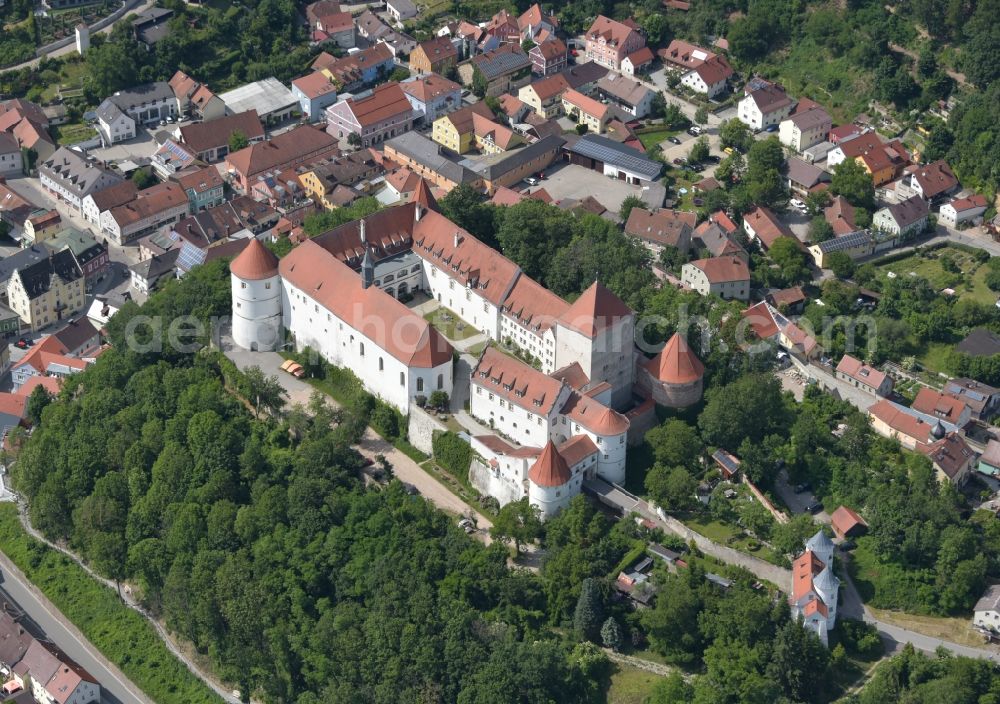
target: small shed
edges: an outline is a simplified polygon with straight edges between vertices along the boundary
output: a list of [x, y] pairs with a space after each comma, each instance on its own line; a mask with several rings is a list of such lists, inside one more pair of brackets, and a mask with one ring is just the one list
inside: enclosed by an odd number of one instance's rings
[[831, 524], [833, 529], [837, 536], [843, 539], [861, 534], [867, 529], [868, 525], [864, 519], [855, 511], [841, 504], [833, 513], [831, 517]]

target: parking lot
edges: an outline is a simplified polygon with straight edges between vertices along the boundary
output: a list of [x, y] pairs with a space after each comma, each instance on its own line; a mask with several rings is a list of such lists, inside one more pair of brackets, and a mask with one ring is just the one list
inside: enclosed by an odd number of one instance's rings
[[567, 199], [581, 200], [587, 196], [592, 196], [606, 208], [617, 213], [623, 201], [630, 195], [642, 196], [642, 187], [625, 183], [584, 167], [570, 164], [554, 165], [545, 171], [545, 179], [529, 190], [533, 192], [542, 188], [556, 201]]

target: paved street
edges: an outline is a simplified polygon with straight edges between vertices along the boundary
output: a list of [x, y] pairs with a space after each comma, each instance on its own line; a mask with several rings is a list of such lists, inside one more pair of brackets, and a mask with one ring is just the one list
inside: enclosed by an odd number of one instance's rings
[[3, 588], [44, 632], [46, 636], [95, 677], [102, 687], [102, 701], [106, 704], [153, 704], [152, 700], [130, 681], [88, 641], [78, 629], [41, 594], [13, 564], [6, 556], [0, 553], [0, 565]]

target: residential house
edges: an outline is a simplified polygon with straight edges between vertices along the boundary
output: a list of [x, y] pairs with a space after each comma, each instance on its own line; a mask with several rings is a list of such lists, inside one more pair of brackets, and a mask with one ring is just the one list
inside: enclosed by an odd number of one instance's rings
[[204, 84], [195, 80], [183, 72], [178, 70], [169, 82], [178, 104], [178, 110], [181, 115], [186, 115], [194, 119], [205, 121], [214, 120], [225, 116], [226, 107], [222, 100]]
[[771, 340], [801, 361], [806, 362], [818, 356], [821, 350], [815, 338], [804, 331], [773, 306], [763, 301], [743, 311], [741, 315], [747, 322], [759, 340]]
[[417, 7], [409, 0], [387, 0], [386, 7], [389, 14], [397, 23], [401, 23], [406, 20], [416, 17], [418, 13]]
[[560, 155], [565, 140], [558, 136], [547, 136], [522, 147], [482, 158], [473, 164], [473, 172], [481, 181], [484, 192], [489, 196], [500, 186], [510, 187], [526, 177], [548, 168]]
[[738, 104], [738, 118], [752, 129], [756, 131], [761, 131], [772, 125], [779, 125], [791, 112], [796, 103], [780, 87], [767, 83], [748, 93]]
[[873, 228], [882, 232], [901, 238], [920, 233], [927, 227], [929, 214], [927, 202], [919, 196], [912, 196], [906, 200], [884, 207], [876, 211], [873, 217], [872, 224]]
[[194, 213], [207, 208], [215, 207], [222, 204], [225, 199], [225, 183], [221, 176], [216, 168], [210, 166], [199, 169], [194, 169], [180, 174], [174, 179], [184, 191], [188, 198], [190, 212]]
[[319, 161], [337, 155], [339, 151], [336, 140], [321, 130], [305, 124], [264, 142], [253, 144], [226, 157], [226, 166], [234, 185], [244, 193], [248, 193], [257, 176], [270, 171], [277, 171]]
[[909, 162], [909, 155], [902, 143], [897, 140], [884, 143], [875, 131], [866, 131], [851, 137], [841, 139], [835, 148], [827, 154], [827, 165], [830, 170], [846, 159], [852, 159], [859, 163], [872, 178], [874, 185], [878, 187], [893, 180]]
[[[93, 362], [94, 357], [78, 357], [71, 355], [55, 335], [45, 335], [25, 355], [11, 366], [12, 391], [19, 393], [21, 389], [39, 383], [32, 380], [46, 377], [63, 378], [82, 371]], [[96, 350], [90, 353], [96, 354]]]
[[769, 209], [759, 205], [744, 215], [742, 223], [743, 228], [749, 238], [753, 241], [757, 241], [764, 251], [769, 249], [779, 237], [788, 237], [797, 240], [789, 228]]
[[0, 177], [0, 220], [8, 225], [8, 236], [15, 241], [20, 241], [25, 223], [39, 207], [27, 200], [8, 186], [4, 177]]
[[109, 270], [110, 260], [107, 246], [103, 243], [98, 241], [88, 232], [79, 231], [72, 228], [66, 228], [45, 242], [44, 246], [48, 251], [55, 253], [67, 250], [71, 253], [77, 265], [84, 275], [85, 291], [90, 292], [98, 281], [102, 280]]
[[911, 408], [926, 415], [939, 419], [948, 424], [957, 428], [964, 428], [970, 421], [972, 417], [972, 410], [963, 400], [954, 396], [942, 393], [928, 387], [922, 387], [912, 403]]
[[140, 241], [140, 256], [144, 259], [156, 256], [179, 248], [178, 273], [185, 272], [205, 261], [207, 251], [218, 247], [232, 240], [243, 240], [268, 237], [279, 220], [279, 214], [265, 203], [255, 201], [247, 196], [239, 196], [219, 206], [191, 215], [177, 223], [165, 233], [154, 233]]
[[597, 82], [609, 73], [607, 68], [592, 61], [588, 61], [582, 64], [570, 65], [558, 74], [564, 78], [570, 87], [585, 95], [592, 96], [596, 91]]
[[252, 184], [248, 195], [255, 201], [265, 203], [274, 209], [289, 209], [301, 204], [305, 201], [304, 191], [300, 182], [298, 173], [289, 167], [266, 172], [258, 175]]
[[520, 137], [509, 128], [494, 121], [491, 116], [487, 116], [477, 113], [472, 113], [472, 121], [476, 145], [482, 154], [487, 155], [501, 154], [519, 146], [524, 142]]
[[132, 180], [128, 179], [111, 185], [89, 195], [83, 200], [82, 213], [86, 221], [99, 227], [101, 215], [115, 207], [133, 201], [138, 193], [138, 188]]
[[659, 49], [657, 53], [663, 62], [666, 69], [675, 71], [683, 75], [717, 55], [710, 51], [680, 39], [673, 39], [667, 47]]
[[174, 248], [162, 254], [149, 257], [129, 266], [131, 281], [131, 288], [139, 292], [147, 295], [153, 291], [161, 279], [165, 278], [170, 279], [175, 278], [176, 263], [181, 248]]
[[586, 125], [589, 131], [595, 134], [603, 133], [608, 122], [612, 116], [609, 106], [585, 95], [573, 89], [569, 89], [564, 92], [562, 97], [563, 111], [578, 124]]
[[988, 442], [984, 453], [980, 456], [978, 464], [977, 471], [988, 476], [996, 478], [1000, 473], [1000, 441], [991, 438]]
[[[476, 188], [482, 185], [482, 179], [469, 168], [443, 155], [439, 144], [421, 134], [410, 131], [387, 141], [383, 147], [385, 156], [400, 165], [410, 169], [425, 179], [431, 184], [447, 192], [464, 183]], [[440, 119], [448, 119], [456, 113], [453, 113]]]
[[976, 462], [977, 455], [958, 432], [949, 432], [942, 438], [918, 448], [931, 462], [935, 470], [936, 478], [943, 483], [950, 482], [955, 485], [963, 486], [971, 475]]
[[750, 271], [745, 261], [735, 255], [696, 260], [682, 265], [681, 282], [703, 296], [717, 295], [726, 300], [740, 300], [745, 301], [749, 299], [750, 279]]
[[1000, 584], [988, 585], [982, 596], [974, 606], [973, 626], [978, 630], [994, 634], [1000, 633]]
[[307, 197], [311, 198], [313, 202], [327, 210], [331, 210], [344, 204], [344, 191], [356, 196], [357, 192], [351, 187], [361, 182], [375, 177], [383, 171], [382, 167], [375, 161], [370, 150], [362, 150], [342, 155], [330, 160], [304, 167], [299, 175], [299, 180]]
[[845, 354], [839, 363], [835, 371], [836, 378], [876, 396], [889, 397], [892, 393], [894, 383], [892, 378], [884, 373], [850, 355]]
[[97, 350], [101, 345], [101, 335], [99, 331], [84, 315], [74, 320], [70, 320], [65, 326], [50, 335], [56, 339], [65, 350], [65, 354], [75, 357], [80, 357]]
[[833, 569], [834, 545], [821, 528], [805, 545], [805, 551], [794, 560], [792, 567], [792, 582], [789, 602], [793, 619], [801, 620], [803, 627], [814, 632], [824, 645], [828, 645], [828, 634], [835, 627], [840, 581], [835, 575]]
[[337, 102], [338, 98], [336, 86], [325, 73], [317, 71], [294, 79], [291, 84], [293, 94], [298, 98], [302, 113], [310, 122], [317, 122], [325, 119], [325, 109]]
[[830, 225], [835, 236], [839, 237], [857, 232], [859, 229], [855, 223], [855, 212], [853, 207], [846, 198], [840, 195], [835, 195], [829, 205], [823, 210], [823, 216]]
[[11, 605], [6, 605], [0, 615], [0, 639], [4, 644], [2, 649], [3, 667], [9, 678], [4, 687], [3, 701], [12, 704], [25, 704], [32, 701], [44, 704], [92, 704], [101, 701], [101, 687], [95, 678], [50, 642], [35, 639], [20, 621], [21, 615], [11, 615]]
[[177, 173], [195, 166], [197, 158], [194, 152], [190, 147], [172, 139], [167, 139], [159, 147], [151, 158], [151, 167], [154, 173], [162, 180], [167, 180]]
[[[163, 81], [157, 81], [117, 92], [105, 100], [102, 106], [110, 102], [133, 121], [135, 125], [144, 125], [155, 124], [168, 117], [175, 118], [179, 116], [178, 101], [170, 84]], [[100, 118], [100, 108], [98, 112]]]
[[398, 83], [392, 82], [377, 86], [371, 94], [363, 98], [349, 98], [327, 108], [327, 133], [338, 139], [345, 139], [352, 134], [357, 135], [362, 146], [366, 147], [381, 143], [411, 129], [414, 117], [412, 106]]
[[571, 87], [562, 74], [557, 74], [542, 78], [520, 88], [518, 98], [538, 115], [547, 119], [553, 118], [562, 114], [563, 107], [562, 96]]
[[434, 73], [429, 73], [404, 81], [399, 84], [412, 108], [415, 122], [427, 124], [431, 124], [441, 116], [462, 107], [462, 89], [460, 85]]
[[0, 176], [9, 176], [20, 175], [23, 169], [21, 148], [16, 138], [11, 134], [4, 132], [0, 132]]
[[521, 40], [521, 33], [517, 18], [511, 15], [506, 9], [502, 9], [493, 16], [486, 24], [484, 28], [486, 33], [493, 36], [502, 44], [519, 45]]
[[939, 419], [919, 412], [914, 409], [881, 398], [867, 410], [874, 430], [884, 437], [898, 440], [905, 449], [918, 450], [943, 438], [950, 432], [956, 432], [958, 428]]
[[860, 535], [867, 530], [868, 524], [860, 514], [846, 506], [840, 505], [831, 515], [831, 526], [835, 534], [842, 539], [846, 539]]
[[647, 72], [651, 67], [656, 57], [648, 46], [644, 46], [623, 59], [621, 63], [620, 70], [623, 75], [632, 76], [636, 76]]
[[179, 128], [179, 139], [196, 154], [198, 159], [207, 163], [214, 163], [225, 159], [229, 152], [229, 145], [233, 134], [239, 134], [246, 138], [250, 145], [263, 141], [265, 137], [264, 128], [255, 110], [230, 115], [210, 121], [189, 124]]
[[371, 47], [351, 54], [338, 59], [326, 53], [320, 54], [311, 66], [316, 71], [322, 71], [341, 92], [356, 92], [389, 75], [395, 66], [395, 61], [391, 50], [384, 43], [378, 43]]
[[499, 97], [500, 106], [507, 118], [508, 124], [513, 125], [521, 123], [529, 111], [529, 106], [518, 98], [509, 94], [505, 94]]
[[697, 223], [697, 213], [664, 209], [652, 211], [639, 207], [633, 207], [626, 222], [624, 230], [626, 234], [639, 240], [657, 257], [666, 247], [674, 248], [683, 254], [690, 252], [692, 234]]
[[372, 10], [368, 9], [355, 19], [355, 24], [359, 35], [368, 39], [370, 44], [382, 43], [387, 47], [395, 60], [401, 60], [414, 50], [417, 44], [416, 40], [405, 33], [393, 30], [380, 19]]
[[939, 160], [926, 165], [917, 166], [908, 176], [904, 176], [896, 186], [897, 197], [901, 199], [917, 196], [928, 202], [935, 202], [953, 193], [959, 189], [960, 185], [949, 165], [943, 160]]
[[136, 125], [135, 120], [123, 111], [109, 98], [101, 103], [96, 112], [97, 118], [97, 128], [104, 146], [108, 146], [135, 138], [136, 134]]
[[779, 139], [781, 143], [800, 153], [824, 141], [832, 126], [832, 120], [828, 113], [821, 107], [812, 107], [803, 111], [797, 111], [779, 124]]
[[8, 304], [27, 326], [33, 331], [69, 316], [82, 309], [85, 301], [85, 287], [84, 276], [71, 252], [62, 250], [12, 273], [7, 285]]
[[982, 217], [988, 206], [987, 198], [979, 193], [967, 197], [955, 199], [941, 206], [939, 210], [939, 222], [948, 227], [954, 228], [966, 223], [976, 224], [982, 221]]
[[620, 75], [606, 76], [598, 81], [597, 88], [600, 96], [616, 106], [623, 112], [637, 119], [645, 118], [651, 111], [652, 103], [656, 93], [644, 85], [638, 82]]
[[468, 86], [474, 85], [473, 79], [478, 74], [486, 84], [485, 97], [497, 97], [521, 86], [529, 80], [531, 75], [531, 59], [516, 45], [504, 45], [497, 49], [474, 56], [470, 61], [459, 66], [459, 74], [463, 83]]
[[419, 43], [409, 56], [409, 67], [410, 71], [417, 74], [432, 73], [444, 75], [458, 63], [458, 51], [449, 37], [435, 37], [429, 40]]
[[540, 76], [549, 76], [559, 72], [567, 66], [568, 54], [565, 42], [553, 36], [545, 41], [532, 47], [529, 51], [529, 56], [531, 60], [533, 73]]
[[648, 186], [659, 177], [662, 169], [662, 163], [650, 159], [643, 153], [635, 149], [598, 134], [586, 134], [581, 137], [570, 135], [565, 144], [564, 149], [570, 163], [594, 170], [605, 175], [631, 184]]
[[693, 68], [682, 76], [681, 83], [697, 93], [703, 94], [712, 100], [727, 90], [729, 80], [734, 72], [731, 66], [723, 55], [714, 55]]
[[539, 4], [535, 3], [521, 14], [517, 20], [522, 39], [531, 39], [538, 44], [545, 43], [539, 40], [539, 36], [544, 33], [552, 36], [560, 26], [555, 16], [543, 11]]
[[[722, 212], [720, 211], [709, 216], [707, 220], [699, 224], [695, 229], [692, 236], [692, 250], [697, 253], [706, 253], [711, 257], [736, 256], [749, 265], [750, 254], [732, 238], [740, 229]], [[728, 224], [732, 224], [732, 228], [728, 228]]]
[[967, 405], [970, 409], [972, 418], [983, 420], [987, 420], [992, 417], [1000, 406], [1000, 389], [970, 378], [955, 378], [946, 383], [942, 393], [959, 400]]
[[854, 261], [874, 254], [876, 250], [876, 242], [869, 233], [863, 230], [859, 230], [844, 235], [840, 235], [822, 242], [810, 245], [809, 252], [819, 268], [829, 268], [829, 256], [835, 252], [842, 252], [848, 256]]
[[120, 176], [104, 168], [96, 159], [69, 148], [61, 147], [48, 159], [40, 164], [38, 168], [41, 185], [51, 195], [75, 208], [78, 212], [82, 212], [82, 202], [87, 196], [122, 180]]
[[831, 178], [830, 174], [821, 168], [797, 158], [792, 157], [787, 160], [785, 174], [787, 185], [792, 192], [801, 197], [806, 197], [811, 193], [828, 187]]
[[619, 71], [624, 58], [638, 51], [646, 45], [646, 40], [640, 28], [631, 18], [622, 23], [600, 14], [585, 34], [585, 54], [588, 59], [612, 70]]
[[298, 98], [283, 84], [274, 77], [270, 77], [246, 84], [226, 92], [218, 96], [225, 103], [228, 114], [237, 114], [253, 110], [265, 124], [276, 124], [292, 118], [300, 107]]
[[43, 242], [58, 233], [63, 227], [61, 215], [55, 210], [39, 210], [32, 213], [24, 223], [22, 237], [24, 246]]
[[310, 23], [310, 39], [313, 44], [332, 44], [342, 49], [350, 49], [356, 46], [356, 39], [354, 19], [349, 11], [325, 11], [320, 14], [314, 13], [315, 17]]
[[187, 215], [189, 210], [189, 201], [184, 189], [175, 182], [163, 182], [138, 192], [134, 200], [116, 206], [101, 214], [100, 221], [102, 233], [119, 246], [126, 244], [165, 225], [175, 223]]
[[51, 121], [42, 108], [36, 104], [23, 99], [12, 99], [5, 101], [0, 101], [0, 132], [10, 134], [15, 138], [22, 149], [29, 149], [34, 151], [40, 161], [47, 160], [57, 148], [55, 141], [48, 132]]
[[476, 143], [474, 118], [478, 116], [481, 119], [492, 120], [494, 116], [492, 110], [482, 101], [473, 104], [457, 110], [435, 120], [432, 131], [432, 139], [437, 143], [456, 154], [464, 154], [471, 150]]

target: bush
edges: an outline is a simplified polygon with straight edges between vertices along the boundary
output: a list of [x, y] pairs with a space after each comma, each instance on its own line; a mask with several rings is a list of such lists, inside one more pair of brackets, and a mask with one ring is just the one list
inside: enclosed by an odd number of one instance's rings
[[434, 458], [444, 468], [457, 477], [462, 477], [467, 474], [473, 453], [470, 445], [463, 440], [455, 433], [450, 432], [435, 433], [432, 444]]

